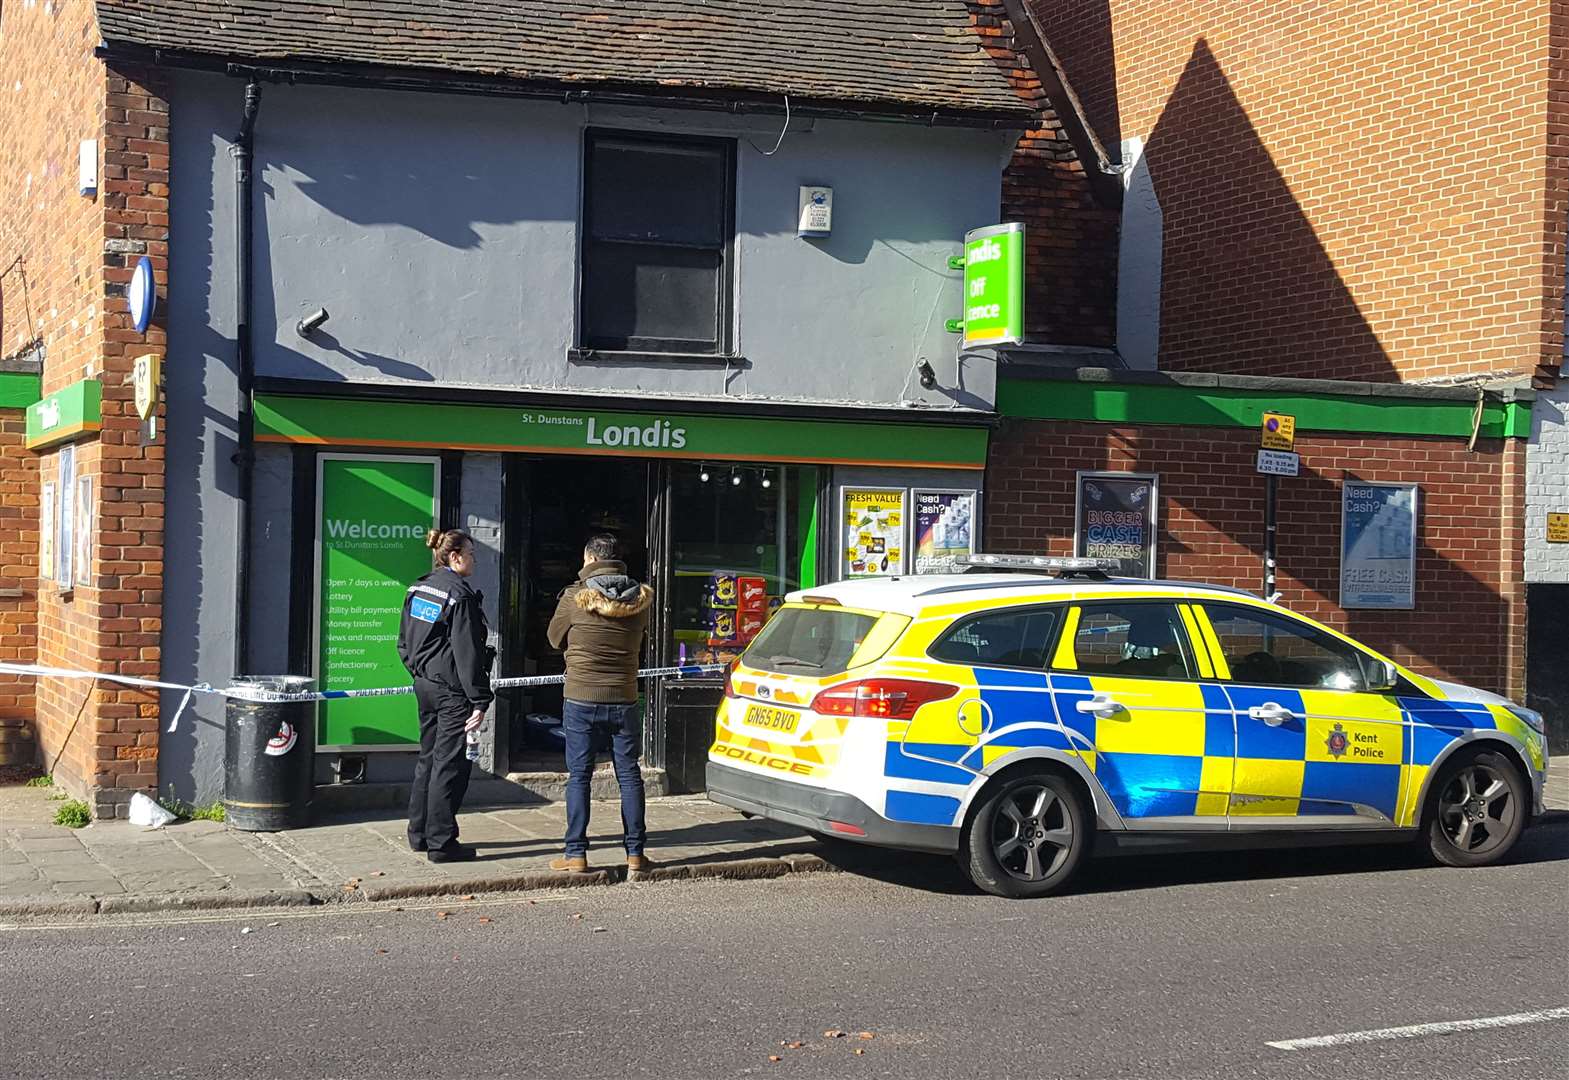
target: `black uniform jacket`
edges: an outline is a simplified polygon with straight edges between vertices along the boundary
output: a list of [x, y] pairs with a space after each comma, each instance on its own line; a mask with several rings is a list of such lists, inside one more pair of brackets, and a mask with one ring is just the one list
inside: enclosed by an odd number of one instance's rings
[[398, 640], [398, 651], [403, 664], [412, 676], [440, 684], [467, 698], [473, 709], [485, 710], [494, 699], [489, 673], [494, 654], [487, 644], [487, 629], [482, 607], [482, 596], [461, 576], [443, 566], [416, 581], [406, 592]]

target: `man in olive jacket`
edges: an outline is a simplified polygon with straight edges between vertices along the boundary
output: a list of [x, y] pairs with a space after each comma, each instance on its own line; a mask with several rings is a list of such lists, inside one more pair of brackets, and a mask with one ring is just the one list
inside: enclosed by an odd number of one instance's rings
[[546, 634], [550, 645], [566, 654], [566, 678], [563, 723], [569, 777], [567, 787], [567, 823], [564, 857], [552, 861], [553, 870], [586, 873], [591, 778], [598, 753], [609, 748], [620, 788], [624, 839], [629, 873], [638, 874], [652, 867], [643, 850], [646, 838], [644, 783], [640, 768], [642, 728], [636, 675], [654, 593], [651, 587], [629, 578], [615, 537], [603, 533], [588, 540], [578, 581], [563, 592]]

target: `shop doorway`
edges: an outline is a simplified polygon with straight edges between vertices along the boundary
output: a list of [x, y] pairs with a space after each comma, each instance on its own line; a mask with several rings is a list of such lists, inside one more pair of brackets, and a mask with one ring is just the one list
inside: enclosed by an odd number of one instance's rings
[[[506, 484], [506, 567], [503, 603], [503, 673], [556, 676], [564, 671], [564, 658], [548, 646], [547, 629], [561, 592], [577, 578], [587, 537], [599, 532], [611, 532], [621, 542], [630, 575], [654, 586], [657, 597], [643, 660], [646, 666], [682, 664], [723, 665], [741, 652], [789, 590], [818, 581], [822, 470], [812, 466], [667, 461], [629, 457], [518, 457], [508, 461]], [[665, 770], [670, 790], [700, 790], [723, 678], [717, 673], [643, 683], [645, 765]], [[558, 684], [504, 694], [511, 772], [561, 772], [565, 764], [559, 725], [564, 692]]]
[[[642, 581], [650, 580], [650, 492], [655, 463], [640, 459], [580, 457], [523, 458], [513, 462], [507, 512], [522, 542], [515, 556], [515, 578], [509, 589], [517, 619], [508, 636], [521, 648], [508, 648], [508, 670], [534, 675], [558, 675], [564, 672], [564, 657], [549, 646], [547, 629], [561, 593], [578, 577], [585, 541], [597, 533], [609, 533], [617, 537], [630, 575]], [[511, 715], [511, 770], [523, 772], [559, 772], [565, 768], [559, 731], [563, 693], [560, 684], [518, 691]]]

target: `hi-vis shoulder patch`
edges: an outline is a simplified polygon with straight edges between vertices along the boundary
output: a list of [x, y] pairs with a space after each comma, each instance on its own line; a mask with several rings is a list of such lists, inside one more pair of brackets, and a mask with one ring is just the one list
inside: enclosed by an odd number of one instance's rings
[[424, 597], [416, 596], [411, 598], [409, 611], [411, 618], [433, 624], [438, 621], [443, 609], [442, 605]]

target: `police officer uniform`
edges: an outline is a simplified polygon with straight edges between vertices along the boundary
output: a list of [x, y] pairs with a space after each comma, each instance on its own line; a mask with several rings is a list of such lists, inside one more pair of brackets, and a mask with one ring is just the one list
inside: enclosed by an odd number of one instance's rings
[[429, 851], [433, 861], [473, 857], [472, 849], [459, 846], [456, 815], [468, 787], [471, 765], [466, 755], [465, 723], [474, 710], [487, 710], [494, 698], [489, 675], [494, 653], [487, 644], [487, 630], [480, 593], [465, 578], [447, 567], [439, 567], [410, 586], [404, 602], [398, 642], [399, 657], [413, 678], [419, 714], [420, 748], [410, 800], [408, 839], [414, 851]]

